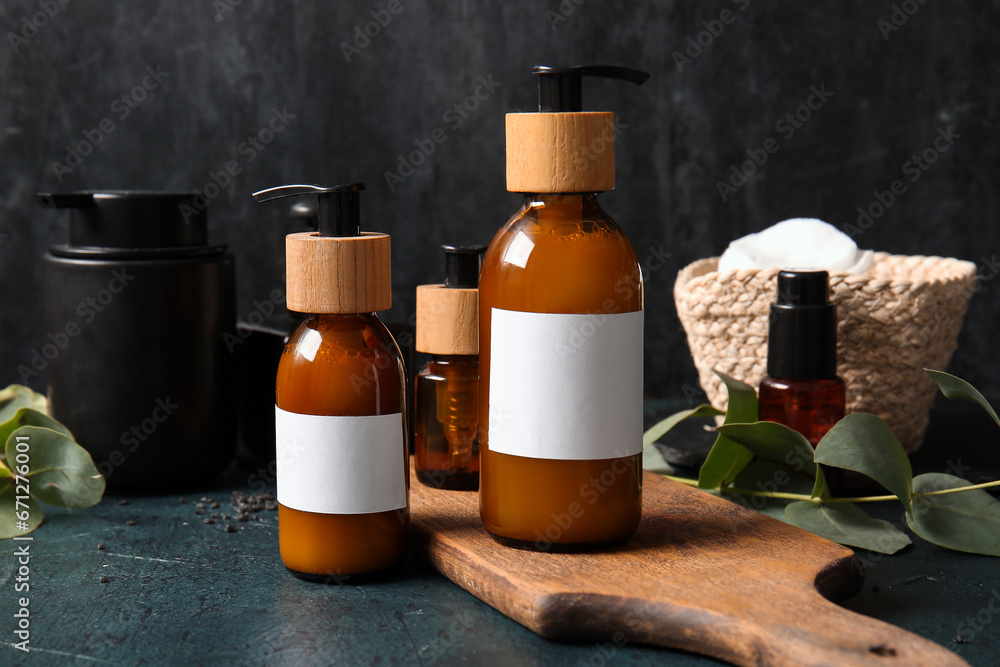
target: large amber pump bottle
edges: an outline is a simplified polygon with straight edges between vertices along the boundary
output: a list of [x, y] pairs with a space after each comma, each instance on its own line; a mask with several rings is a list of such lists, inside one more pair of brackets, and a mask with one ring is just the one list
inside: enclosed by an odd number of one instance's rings
[[486, 529], [501, 541], [524, 548], [563, 550], [586, 548], [625, 539], [635, 531], [641, 515], [642, 365], [643, 327], [641, 272], [633, 249], [621, 229], [599, 206], [596, 193], [614, 189], [614, 142], [618, 130], [611, 112], [582, 112], [581, 77], [598, 76], [643, 84], [649, 74], [619, 67], [593, 66], [558, 69], [538, 66], [539, 113], [511, 113], [506, 116], [507, 190], [525, 194], [521, 207], [492, 240], [485, 257], [480, 282], [480, 388], [481, 518]]
[[378, 573], [404, 561], [409, 551], [408, 452], [406, 437], [404, 364], [397, 344], [375, 313], [391, 306], [390, 239], [386, 234], [360, 231], [359, 196], [363, 183], [331, 187], [304, 185], [283, 186], [253, 193], [257, 201], [302, 195], [318, 195], [318, 232], [297, 233], [286, 236], [287, 309], [305, 314], [303, 322], [290, 337], [280, 359], [276, 383], [276, 450], [280, 553], [284, 565], [299, 578], [327, 583], [345, 583]]
[[447, 246], [441, 246], [445, 256], [445, 280], [443, 284], [419, 285], [417, 291], [416, 350], [433, 356], [415, 377], [414, 462], [417, 480], [432, 487], [454, 490], [475, 490], [479, 488], [479, 442], [478, 285], [484, 246]]

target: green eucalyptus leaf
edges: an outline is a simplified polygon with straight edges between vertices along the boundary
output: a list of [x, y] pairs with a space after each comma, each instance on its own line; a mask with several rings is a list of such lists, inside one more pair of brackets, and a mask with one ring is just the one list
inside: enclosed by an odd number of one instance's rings
[[742, 446], [723, 435], [719, 434], [700, 471], [698, 481], [699, 487], [707, 489], [716, 489], [731, 481], [752, 460], [753, 456], [751, 452]]
[[[6, 539], [30, 533], [42, 523], [44, 516], [42, 509], [32, 497], [21, 498], [19, 505], [17, 495], [23, 495], [15, 484], [5, 485], [0, 494], [0, 539]], [[19, 525], [18, 512], [27, 512], [25, 525]]]
[[5, 443], [14, 431], [23, 426], [35, 426], [47, 428], [64, 434], [74, 440], [72, 433], [58, 421], [34, 408], [24, 407], [17, 410], [13, 417], [0, 425], [0, 443]]
[[810, 442], [803, 435], [792, 429], [779, 423], [763, 421], [759, 422], [725, 425], [718, 427], [719, 432], [750, 450], [754, 454], [762, 459], [786, 465], [796, 470], [801, 470], [815, 479], [817, 467], [813, 459], [814, 450]]
[[644, 444], [643, 451], [643, 469], [647, 471], [665, 475], [673, 475], [677, 471], [667, 462], [658, 448], [654, 443]]
[[36, 499], [50, 504], [71, 508], [89, 507], [100, 501], [105, 488], [105, 481], [96, 468], [89, 453], [65, 434], [48, 428], [33, 426], [22, 426], [8, 437], [5, 449], [8, 462], [13, 466], [18, 466], [17, 457], [18, 437], [28, 438], [20, 442], [27, 443], [28, 465], [30, 469], [27, 474], [30, 484], [30, 493]]
[[747, 384], [718, 371], [713, 371], [724, 383], [727, 387], [728, 401], [727, 415], [725, 423], [744, 423], [757, 420], [758, 401], [755, 389]]
[[695, 408], [681, 411], [673, 414], [662, 420], [648, 429], [643, 436], [643, 444], [648, 445], [655, 442], [682, 421], [689, 418], [716, 416], [726, 414], [708, 404], [702, 404]]
[[14, 384], [0, 390], [0, 424], [4, 423], [15, 416], [18, 410], [25, 408], [32, 408], [44, 412], [48, 411], [45, 396], [37, 393], [25, 386]]
[[[708, 489], [716, 489], [733, 480], [753, 458], [752, 453], [746, 448], [720, 433], [699, 473], [699, 486]], [[728, 406], [724, 424], [756, 422], [758, 418], [758, 402], [755, 390], [750, 386], [715, 370], [716, 375], [726, 384], [728, 392]]]
[[816, 475], [813, 488], [810, 494], [812, 498], [827, 498], [832, 497], [821, 466], [816, 466]]
[[861, 473], [873, 479], [899, 498], [908, 513], [912, 513], [911, 494], [913, 476], [909, 459], [901, 444], [885, 421], [872, 414], [856, 413], [847, 416], [832, 427], [819, 442], [815, 451], [815, 462]]
[[809, 495], [813, 487], [814, 481], [783, 464], [763, 459], [755, 459], [736, 477], [732, 486], [742, 490], [758, 492], [776, 492]]
[[906, 534], [896, 528], [889, 522], [871, 517], [853, 503], [820, 503], [809, 501], [798, 501], [788, 505], [785, 511], [791, 523], [810, 532], [842, 544], [887, 554], [892, 554], [912, 543]]
[[[814, 483], [805, 475], [797, 473], [785, 465], [761, 459], [754, 459], [743, 469], [732, 483], [732, 487], [742, 491], [765, 492], [777, 492], [809, 495]], [[773, 498], [761, 495], [749, 495], [734, 493], [723, 493], [724, 497], [743, 506], [788, 523], [785, 508], [791, 501], [787, 499]]]
[[994, 409], [980, 392], [966, 381], [953, 375], [940, 371], [928, 369], [923, 370], [935, 381], [942, 392], [948, 399], [961, 398], [975, 402], [989, 414], [995, 423], [1000, 427], [1000, 419]]
[[944, 473], [929, 473], [917, 476], [914, 481], [913, 513], [907, 519], [912, 530], [921, 537], [937, 545], [960, 551], [996, 556], [1000, 556], [1000, 502], [984, 490], [979, 489], [940, 495], [920, 495], [924, 493], [972, 485], [969, 481]]

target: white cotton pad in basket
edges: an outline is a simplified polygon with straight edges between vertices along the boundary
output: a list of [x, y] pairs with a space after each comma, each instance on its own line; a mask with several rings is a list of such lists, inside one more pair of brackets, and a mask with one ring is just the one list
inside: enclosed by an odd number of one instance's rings
[[859, 250], [853, 239], [833, 226], [818, 219], [806, 218], [796, 218], [780, 222], [758, 233], [748, 235], [732, 242], [719, 260], [718, 271], [724, 273], [740, 269], [788, 268], [826, 270], [832, 273], [864, 273], [873, 267], [872, 251]]

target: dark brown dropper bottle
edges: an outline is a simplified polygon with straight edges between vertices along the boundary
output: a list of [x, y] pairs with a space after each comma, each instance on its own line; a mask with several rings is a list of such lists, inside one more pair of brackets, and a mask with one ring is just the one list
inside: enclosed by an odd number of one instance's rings
[[781, 423], [803, 434], [814, 446], [845, 415], [845, 384], [836, 374], [836, 306], [829, 301], [829, 277], [826, 271], [796, 271], [779, 271], [777, 282], [777, 301], [771, 306], [766, 377], [759, 387], [759, 416], [761, 420]]
[[478, 286], [484, 246], [442, 246], [445, 256], [445, 279], [443, 284], [417, 286], [417, 350], [433, 357], [417, 374], [415, 382], [415, 401], [414, 462], [418, 480], [432, 487], [456, 490], [476, 490], [479, 486], [479, 439]]

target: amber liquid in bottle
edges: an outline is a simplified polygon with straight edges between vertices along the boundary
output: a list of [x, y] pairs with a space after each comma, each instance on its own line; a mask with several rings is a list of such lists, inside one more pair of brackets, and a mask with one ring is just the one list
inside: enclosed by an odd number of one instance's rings
[[416, 376], [414, 461], [417, 480], [435, 488], [455, 490], [475, 490], [479, 488], [479, 369], [478, 356], [448, 355], [438, 357], [427, 363]]
[[637, 527], [641, 512], [642, 454], [599, 460], [558, 460], [523, 457], [490, 451], [488, 442], [491, 310], [497, 308], [522, 312], [585, 314], [634, 312], [642, 309], [641, 276], [633, 248], [616, 223], [600, 208], [594, 194], [528, 194], [519, 212], [495, 235], [485, 258], [480, 281], [480, 506], [482, 523], [491, 534], [510, 544], [541, 550], [587, 547], [628, 538]]
[[782, 379], [767, 377], [761, 382], [759, 389], [759, 420], [782, 423], [805, 436], [815, 448], [820, 440], [845, 414], [845, 386], [841, 378], [821, 379]]
[[[404, 413], [401, 425], [404, 431], [400, 464], [406, 473], [407, 487], [409, 483], [405, 428], [405, 373], [399, 349], [382, 322], [373, 313], [353, 315], [310, 315], [297, 329], [287, 343], [279, 363], [276, 385], [276, 403], [279, 408], [294, 413], [327, 416], [362, 416]], [[407, 506], [397, 510], [365, 514], [325, 514], [292, 509], [279, 504], [279, 545], [283, 564], [299, 578], [341, 584], [383, 570], [405, 561], [409, 547], [409, 502]]]
[[[845, 383], [838, 377], [823, 379], [782, 379], [766, 377], [759, 386], [759, 420], [780, 423], [804, 435], [815, 448], [824, 435], [845, 415]], [[822, 466], [824, 477], [828, 486], [835, 495], [841, 495], [845, 492], [846, 480], [843, 469]]]

